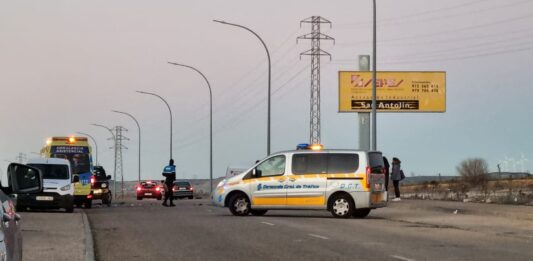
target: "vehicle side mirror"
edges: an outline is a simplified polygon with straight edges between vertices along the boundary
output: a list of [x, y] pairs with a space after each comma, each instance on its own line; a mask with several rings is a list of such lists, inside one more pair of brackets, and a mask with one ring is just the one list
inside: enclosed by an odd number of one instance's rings
[[72, 183], [76, 183], [80, 181], [80, 179], [78, 175], [74, 175], [76, 176], [73, 176], [72, 181]]
[[111, 175], [107, 175], [106, 178], [107, 180], [111, 180]]
[[253, 168], [255, 169], [252, 169], [252, 176], [255, 177], [261, 177], [261, 170], [258, 170], [257, 168]]
[[37, 193], [43, 191], [43, 186], [42, 175], [40, 171], [36, 168], [21, 164], [15, 163], [11, 163], [8, 167], [8, 185], [10, 188], [12, 193], [18, 194], [25, 193]]

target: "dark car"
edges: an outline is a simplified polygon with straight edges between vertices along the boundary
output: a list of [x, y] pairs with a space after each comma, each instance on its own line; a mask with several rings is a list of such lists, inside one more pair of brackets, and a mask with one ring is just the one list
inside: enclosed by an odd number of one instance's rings
[[174, 199], [183, 198], [193, 199], [194, 197], [193, 193], [194, 191], [192, 186], [190, 182], [184, 181], [175, 181], [174, 184], [172, 191], [173, 189], [173, 195]]
[[102, 204], [111, 205], [112, 198], [112, 194], [109, 185], [109, 181], [112, 177], [110, 175], [106, 175], [105, 169], [101, 166], [94, 166], [93, 171], [93, 175], [91, 178], [91, 187], [93, 198], [93, 200], [101, 200]]
[[162, 190], [160, 185], [155, 181], [146, 181], [142, 182], [136, 186], [136, 190], [137, 200], [141, 200], [144, 198], [156, 198], [157, 200], [161, 200], [162, 198]]
[[16, 212], [15, 202], [11, 199], [10, 194], [15, 194], [19, 195], [23, 194], [40, 193], [43, 189], [42, 175], [38, 169], [25, 165], [15, 163], [11, 163], [8, 168], [8, 180], [7, 187], [4, 187], [4, 184], [0, 183], [0, 199], [2, 206], [0, 209], [0, 213], [2, 220], [0, 223], [0, 260], [11, 260], [18, 261], [22, 260], [22, 237], [20, 227], [20, 222], [21, 218]]

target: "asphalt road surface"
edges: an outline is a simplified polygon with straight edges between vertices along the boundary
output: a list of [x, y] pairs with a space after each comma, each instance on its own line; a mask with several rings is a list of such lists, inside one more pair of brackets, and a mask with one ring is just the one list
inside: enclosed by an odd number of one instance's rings
[[327, 211], [270, 211], [263, 217], [235, 217], [226, 209], [212, 206], [206, 200], [178, 200], [174, 209], [160, 206], [161, 201], [151, 200], [136, 201], [130, 200], [110, 208], [104, 207], [87, 210], [94, 236], [97, 260], [103, 261], [108, 260], [533, 260], [533, 207], [520, 207], [429, 201], [404, 201], [392, 204], [386, 208], [373, 211], [366, 219], [334, 219]]

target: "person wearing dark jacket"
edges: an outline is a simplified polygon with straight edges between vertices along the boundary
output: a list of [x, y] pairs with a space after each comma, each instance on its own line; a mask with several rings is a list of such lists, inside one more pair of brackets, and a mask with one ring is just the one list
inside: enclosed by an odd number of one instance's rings
[[388, 187], [390, 176], [390, 165], [387, 158], [385, 157], [383, 157], [384, 165], [385, 173], [384, 171], [385, 177], [385, 187], [386, 191], [388, 191]]
[[395, 198], [391, 200], [394, 201], [399, 201], [401, 200], [400, 195], [400, 191], [399, 184], [401, 179], [402, 181], [402, 177], [401, 172], [402, 174], [401, 166], [401, 162], [398, 158], [394, 157], [392, 161], [392, 167], [391, 178], [393, 182], [395, 193]]
[[[162, 205], [166, 207], [170, 206], [172, 207], [176, 205], [174, 204], [173, 203], [173, 192], [172, 190], [174, 182], [176, 179], [176, 174], [175, 167], [173, 159], [170, 159], [169, 164], [169, 165], [165, 167], [162, 174], [165, 178], [164, 184], [165, 186], [165, 193], [164, 200], [162, 204]], [[167, 205], [167, 200], [169, 200], [171, 205]]]

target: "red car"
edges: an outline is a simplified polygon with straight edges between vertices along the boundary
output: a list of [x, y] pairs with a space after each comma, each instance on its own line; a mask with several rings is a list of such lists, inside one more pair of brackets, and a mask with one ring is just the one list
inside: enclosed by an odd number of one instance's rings
[[157, 198], [157, 200], [161, 200], [163, 195], [163, 191], [160, 185], [155, 181], [144, 181], [137, 185], [136, 190], [137, 200], [141, 200], [144, 198]]

